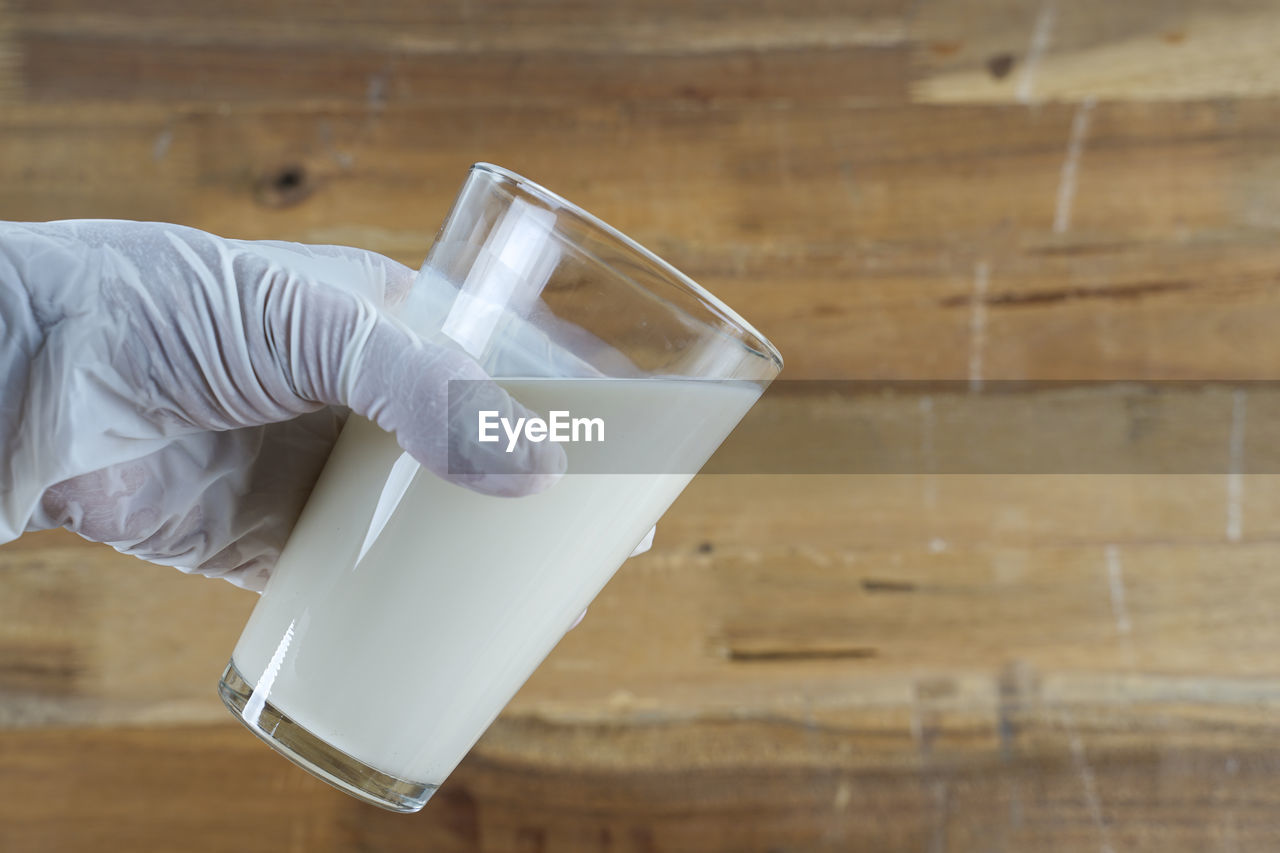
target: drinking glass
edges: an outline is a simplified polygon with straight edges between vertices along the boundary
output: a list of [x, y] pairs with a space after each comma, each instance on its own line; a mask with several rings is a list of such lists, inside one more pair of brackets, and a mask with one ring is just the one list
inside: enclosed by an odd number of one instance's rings
[[[516, 174], [483, 162], [473, 166], [416, 280], [394, 315], [421, 337], [465, 351], [517, 399], [555, 428], [558, 412], [568, 471], [544, 493], [515, 498], [484, 495], [438, 477], [421, 467], [375, 424], [354, 415], [345, 427], [220, 680], [220, 696], [234, 715], [255, 734], [302, 768], [351, 795], [396, 812], [419, 811], [783, 366], [778, 351], [736, 313], [673, 267], [582, 209]], [[450, 467], [476, 464], [465, 445], [450, 448]], [[486, 412], [457, 407], [473, 425], [479, 443]], [[510, 428], [490, 423], [502, 449]], [[522, 441], [541, 440], [527, 428]]]

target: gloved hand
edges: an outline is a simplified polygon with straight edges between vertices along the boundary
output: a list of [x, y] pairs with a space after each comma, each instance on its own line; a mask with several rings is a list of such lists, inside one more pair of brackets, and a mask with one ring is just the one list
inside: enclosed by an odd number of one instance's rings
[[[176, 225], [112, 221], [73, 221], [37, 224], [0, 222], [0, 544], [31, 530], [60, 526], [142, 558], [261, 590], [350, 409], [395, 433], [401, 446], [435, 474], [484, 493], [515, 496], [546, 489], [566, 465], [558, 444], [525, 442], [516, 454], [497, 449], [475, 462], [474, 473], [450, 474], [446, 463], [450, 447], [447, 381], [488, 377], [465, 353], [424, 342], [392, 317], [391, 308], [407, 292], [415, 272], [380, 255], [352, 248], [230, 240]], [[486, 406], [511, 419], [531, 414], [495, 384], [485, 384]]]

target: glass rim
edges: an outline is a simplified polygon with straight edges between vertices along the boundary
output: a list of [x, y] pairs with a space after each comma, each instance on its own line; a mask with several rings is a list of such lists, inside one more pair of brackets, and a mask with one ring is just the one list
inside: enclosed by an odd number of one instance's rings
[[670, 278], [674, 284], [685, 289], [721, 314], [725, 319], [759, 343], [759, 353], [775, 364], [776, 371], [780, 372], [784, 365], [782, 355], [774, 344], [736, 311], [676, 267], [602, 219], [540, 184], [506, 168], [482, 161], [471, 164], [470, 171], [481, 171], [511, 184], [553, 206], [565, 209], [615, 240], [653, 265]]

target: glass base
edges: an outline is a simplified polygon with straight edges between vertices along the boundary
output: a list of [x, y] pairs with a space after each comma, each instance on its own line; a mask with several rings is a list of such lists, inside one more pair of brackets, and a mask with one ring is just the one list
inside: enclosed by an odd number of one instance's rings
[[421, 810], [438, 785], [409, 781], [378, 771], [327, 743], [295, 722], [268, 702], [263, 703], [254, 720], [244, 716], [253, 691], [252, 685], [245, 681], [230, 660], [219, 682], [219, 693], [225, 705], [249, 730], [295, 764], [331, 785], [365, 802], [399, 813], [412, 813]]

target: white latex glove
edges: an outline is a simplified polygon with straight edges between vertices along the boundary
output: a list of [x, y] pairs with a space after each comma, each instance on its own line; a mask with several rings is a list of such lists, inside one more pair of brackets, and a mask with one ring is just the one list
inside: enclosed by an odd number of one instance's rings
[[[37, 224], [0, 222], [0, 544], [31, 530], [61, 526], [144, 559], [261, 590], [350, 408], [395, 433], [401, 446], [432, 472], [480, 492], [512, 496], [539, 491], [553, 483], [565, 466], [563, 450], [554, 443], [526, 443], [515, 454], [496, 449], [474, 466], [474, 474], [449, 475], [448, 380], [487, 378], [469, 356], [422, 341], [387, 313], [411, 285], [415, 272], [380, 255], [352, 248], [228, 240], [176, 225], [111, 221], [73, 221]], [[485, 406], [513, 419], [530, 413], [490, 382]]]

